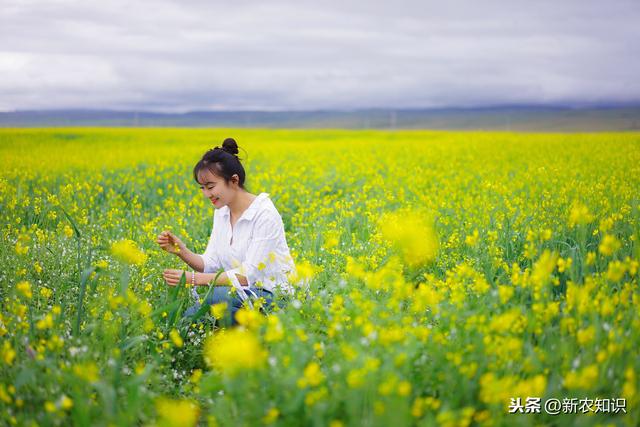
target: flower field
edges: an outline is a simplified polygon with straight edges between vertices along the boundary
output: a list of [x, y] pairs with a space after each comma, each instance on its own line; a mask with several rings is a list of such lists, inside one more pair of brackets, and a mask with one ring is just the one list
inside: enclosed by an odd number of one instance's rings
[[[487, 132], [68, 128], [70, 129], [0, 129], [0, 375], [0, 425], [288, 426], [501, 426], [524, 425], [635, 426], [640, 424], [640, 292], [638, 287], [640, 250], [640, 133], [530, 134]], [[163, 268], [185, 268], [179, 259], [161, 250], [154, 241], [161, 230], [170, 229], [195, 251], [203, 253], [211, 230], [213, 210], [190, 173], [201, 155], [230, 135], [238, 140], [251, 194], [268, 193], [282, 216], [297, 271], [295, 296], [269, 317], [245, 308], [238, 313], [239, 328], [213, 328], [225, 307], [214, 306], [185, 319], [181, 313], [195, 301], [185, 286], [169, 288], [162, 279]], [[562, 406], [555, 416], [545, 404], [556, 399]]]

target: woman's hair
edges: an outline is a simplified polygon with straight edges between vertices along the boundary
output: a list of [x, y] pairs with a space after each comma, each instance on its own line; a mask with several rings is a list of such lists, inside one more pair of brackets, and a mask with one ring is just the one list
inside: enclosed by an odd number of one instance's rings
[[223, 142], [222, 147], [216, 147], [207, 151], [195, 166], [193, 172], [194, 179], [198, 182], [198, 173], [204, 169], [208, 169], [214, 174], [223, 178], [228, 185], [232, 175], [237, 174], [239, 178], [239, 186], [244, 189], [245, 175], [245, 171], [238, 156], [239, 150], [236, 141], [232, 138], [226, 138]]

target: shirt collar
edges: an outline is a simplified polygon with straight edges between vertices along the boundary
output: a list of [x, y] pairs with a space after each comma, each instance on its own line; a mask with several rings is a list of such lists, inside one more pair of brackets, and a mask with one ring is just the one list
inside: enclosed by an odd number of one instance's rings
[[[269, 193], [263, 192], [256, 196], [256, 197], [252, 202], [248, 208], [244, 211], [240, 218], [240, 219], [245, 218], [248, 220], [252, 220], [255, 215], [258, 211], [260, 207], [269, 196]], [[230, 210], [228, 206], [224, 206], [224, 207], [220, 209], [222, 216], [230, 216]]]

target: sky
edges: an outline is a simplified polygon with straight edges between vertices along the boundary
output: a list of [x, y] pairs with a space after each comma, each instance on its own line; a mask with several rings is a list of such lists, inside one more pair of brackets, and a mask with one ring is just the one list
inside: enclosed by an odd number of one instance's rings
[[59, 109], [99, 109], [174, 112], [201, 110], [348, 110], [374, 108], [436, 108], [534, 104], [578, 106], [640, 104], [640, 0], [595, 1], [591, 0], [420, 1], [302, 0], [281, 1], [209, 0], [154, 1], [86, 0], [0, 0], [0, 111]]

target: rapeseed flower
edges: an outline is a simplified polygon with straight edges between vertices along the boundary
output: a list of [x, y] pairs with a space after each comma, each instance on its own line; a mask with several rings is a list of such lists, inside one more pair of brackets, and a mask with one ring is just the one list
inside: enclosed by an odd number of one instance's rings
[[575, 202], [572, 206], [569, 214], [568, 223], [569, 227], [574, 227], [577, 225], [584, 225], [589, 223], [594, 220], [594, 216], [590, 212], [588, 208], [583, 204], [579, 202]]
[[136, 245], [133, 241], [126, 239], [112, 243], [111, 248], [111, 252], [112, 256], [123, 263], [135, 265], [143, 265], [146, 261], [147, 257]]
[[238, 323], [248, 329], [256, 329], [264, 322], [265, 318], [258, 310], [254, 309], [244, 308], [240, 308], [235, 314], [235, 318]]
[[27, 281], [20, 281], [16, 286], [17, 291], [24, 296], [24, 297], [28, 299], [32, 298], [33, 293], [32, 295], [31, 284]]
[[325, 377], [320, 368], [320, 365], [316, 362], [311, 362], [305, 367], [304, 372], [302, 377], [298, 379], [297, 384], [299, 388], [304, 388], [308, 386], [314, 387], [317, 386], [324, 381]]
[[169, 336], [174, 345], [179, 348], [183, 346], [183, 340], [179, 332], [178, 332], [175, 328], [170, 331]]
[[567, 389], [576, 390], [574, 389], [588, 390], [597, 385], [599, 375], [598, 366], [595, 364], [591, 364], [577, 371], [573, 371], [566, 374], [564, 378], [564, 385]]
[[10, 366], [12, 365], [14, 360], [16, 356], [16, 352], [15, 351], [12, 347], [10, 342], [8, 341], [4, 341], [3, 344], [2, 348], [0, 351], [0, 359], [6, 364]]
[[179, 400], [162, 397], [156, 400], [156, 410], [159, 417], [157, 421], [159, 427], [190, 427], [195, 426], [199, 418], [200, 410], [198, 404], [190, 400], [180, 399]]
[[244, 369], [257, 369], [264, 366], [267, 353], [262, 346], [253, 332], [240, 328], [236, 328], [231, 330], [219, 330], [205, 342], [204, 351], [205, 360], [208, 365], [226, 374], [233, 375]]
[[614, 254], [619, 248], [620, 250], [621, 245], [620, 241], [614, 236], [610, 234], [603, 235], [603, 237], [599, 245], [598, 249], [600, 253], [606, 256], [610, 256]]
[[415, 212], [404, 212], [398, 211], [383, 214], [378, 223], [378, 228], [383, 238], [392, 244], [402, 255], [405, 262], [412, 267], [417, 267], [434, 260], [439, 246], [438, 239], [431, 220], [420, 214]]
[[271, 407], [262, 419], [262, 422], [267, 425], [272, 424], [277, 420], [280, 414], [279, 410], [275, 407]]
[[550, 280], [550, 276], [555, 268], [557, 263], [557, 254], [548, 250], [545, 250], [536, 262], [533, 267], [530, 279], [536, 290], [538, 290]]

